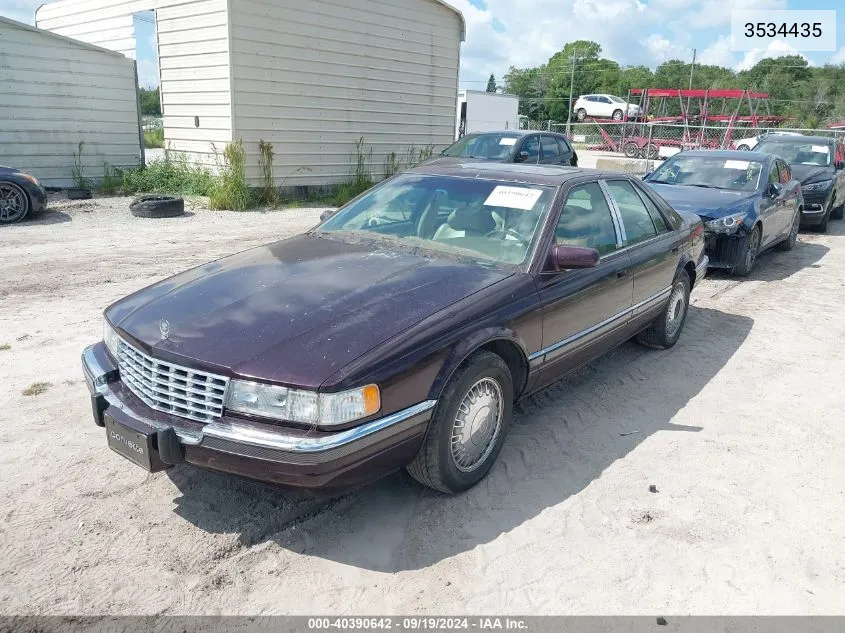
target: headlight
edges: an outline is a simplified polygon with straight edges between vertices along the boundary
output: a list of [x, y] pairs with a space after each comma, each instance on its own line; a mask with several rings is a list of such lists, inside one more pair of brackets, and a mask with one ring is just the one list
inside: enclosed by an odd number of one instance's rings
[[707, 230], [717, 233], [724, 233], [731, 234], [736, 232], [744, 220], [748, 213], [737, 213], [717, 219], [705, 222], [705, 226]]
[[324, 428], [328, 428], [345, 424], [377, 413], [381, 409], [379, 387], [371, 385], [338, 393], [319, 394], [311, 391], [291, 389], [282, 386], [270, 385], [234, 379], [230, 381], [226, 406], [230, 410], [272, 418], [314, 425]]
[[830, 180], [826, 180], [804, 185], [802, 185], [802, 191], [819, 191], [824, 190], [828, 188], [832, 185], [833, 181], [831, 178]]
[[31, 175], [26, 173], [19, 173], [20, 176], [25, 179], [37, 186], [40, 186], [38, 179]]
[[120, 338], [118, 335], [109, 323], [107, 319], [104, 316], [103, 327], [103, 339], [105, 345], [115, 360], [118, 360], [118, 349]]

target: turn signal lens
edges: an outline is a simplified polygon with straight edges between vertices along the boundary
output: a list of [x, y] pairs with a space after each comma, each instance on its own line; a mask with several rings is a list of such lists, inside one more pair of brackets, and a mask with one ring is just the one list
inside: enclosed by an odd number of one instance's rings
[[364, 412], [366, 416], [372, 415], [378, 412], [381, 408], [379, 388], [375, 385], [368, 385], [362, 389], [363, 400], [364, 404]]

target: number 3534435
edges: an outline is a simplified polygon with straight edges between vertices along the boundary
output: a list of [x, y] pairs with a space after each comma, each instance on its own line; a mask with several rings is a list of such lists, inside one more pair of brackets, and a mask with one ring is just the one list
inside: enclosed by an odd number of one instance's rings
[[745, 37], [775, 37], [779, 36], [786, 37], [790, 36], [794, 37], [817, 38], [822, 37], [822, 23], [818, 22], [810, 23], [798, 23], [750, 22], [744, 23], [744, 33]]

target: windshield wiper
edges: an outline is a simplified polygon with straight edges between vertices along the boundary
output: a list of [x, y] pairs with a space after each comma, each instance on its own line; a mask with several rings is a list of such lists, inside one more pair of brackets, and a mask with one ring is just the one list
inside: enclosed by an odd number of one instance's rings
[[654, 179], [651, 179], [646, 182], [658, 184], [675, 184], [669, 181]]
[[717, 189], [727, 189], [724, 187], [720, 187], [718, 186], [701, 183], [684, 183], [688, 186]]

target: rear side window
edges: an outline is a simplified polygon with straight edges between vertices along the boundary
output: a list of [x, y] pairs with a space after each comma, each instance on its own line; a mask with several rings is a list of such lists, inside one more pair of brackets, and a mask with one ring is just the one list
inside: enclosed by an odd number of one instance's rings
[[659, 210], [652, 200], [647, 195], [638, 189], [637, 192], [645, 205], [658, 233], [663, 233], [669, 230], [665, 221]]
[[544, 135], [541, 137], [542, 157], [545, 159], [555, 157], [559, 155], [558, 145], [554, 137]]
[[625, 229], [627, 245], [632, 245], [650, 239], [658, 234], [649, 212], [642, 199], [628, 181], [620, 180], [607, 181], [608, 188], [619, 209]]

